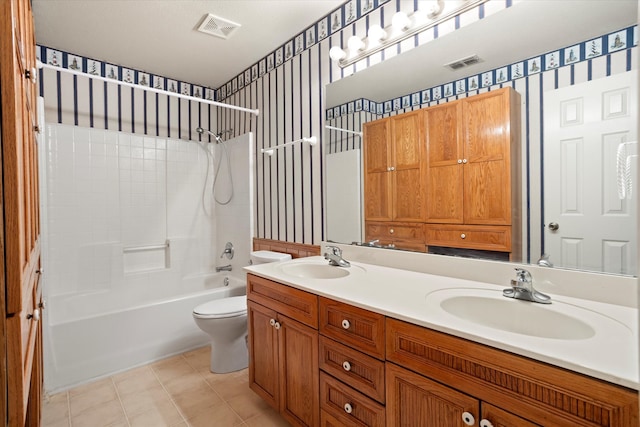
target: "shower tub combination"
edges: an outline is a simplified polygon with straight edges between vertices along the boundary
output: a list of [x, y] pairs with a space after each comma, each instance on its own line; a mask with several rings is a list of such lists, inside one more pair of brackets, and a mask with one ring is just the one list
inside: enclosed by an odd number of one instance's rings
[[45, 347], [50, 353], [45, 370], [47, 392], [60, 391], [88, 381], [208, 344], [210, 337], [199, 329], [192, 318], [193, 308], [202, 303], [216, 299], [247, 294], [244, 279], [220, 273], [187, 277], [181, 280], [179, 285], [162, 280], [145, 289], [135, 287], [123, 288], [117, 292], [98, 292], [79, 295], [53, 297], [46, 312], [48, 332], [45, 336]]

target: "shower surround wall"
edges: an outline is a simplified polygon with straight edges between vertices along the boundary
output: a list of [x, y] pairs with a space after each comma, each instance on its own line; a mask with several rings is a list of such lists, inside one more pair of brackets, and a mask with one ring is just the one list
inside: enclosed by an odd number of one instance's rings
[[[215, 279], [215, 266], [231, 263], [235, 270], [228, 274], [242, 282], [242, 267], [248, 263], [252, 234], [252, 134], [247, 134], [226, 143], [233, 175], [234, 197], [228, 205], [220, 206], [213, 203], [211, 189], [214, 169], [222, 152], [220, 145], [55, 124], [47, 126], [45, 143], [41, 150], [41, 164], [43, 204], [43, 260], [45, 271], [45, 295], [49, 303], [47, 322], [46, 371], [48, 387], [58, 388], [175, 353], [207, 342], [207, 337], [196, 326], [191, 317], [191, 308], [180, 307], [181, 336], [166, 336], [153, 342], [141, 342], [138, 337], [125, 346], [138, 347], [140, 351], [124, 350], [114, 343], [111, 354], [88, 354], [82, 334], [94, 335], [110, 329], [83, 330], [82, 325], [93, 325], [98, 317], [157, 304], [159, 300], [177, 300], [194, 293], [204, 296], [222, 286], [222, 279]], [[223, 157], [216, 187], [218, 199], [226, 199], [230, 191], [227, 164]], [[76, 324], [75, 340], [59, 341], [62, 325]], [[234, 243], [236, 254], [233, 260], [219, 258], [226, 241]], [[89, 360], [73, 361], [74, 347]], [[82, 377], [76, 377], [78, 369], [70, 369], [75, 363], [82, 363]], [[142, 324], [130, 324], [131, 329], [146, 327]], [[126, 336], [129, 331], [125, 328], [117, 333]], [[212, 151], [213, 159], [208, 158], [205, 149]], [[213, 163], [207, 178], [207, 162]], [[122, 353], [136, 353], [121, 359]], [[155, 330], [158, 325], [146, 323]]]

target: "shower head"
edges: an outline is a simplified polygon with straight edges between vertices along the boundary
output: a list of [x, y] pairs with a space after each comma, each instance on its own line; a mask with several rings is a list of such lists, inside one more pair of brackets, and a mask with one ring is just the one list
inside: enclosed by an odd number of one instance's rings
[[233, 129], [225, 130], [215, 133], [207, 129], [205, 129], [201, 127], [197, 127], [196, 132], [202, 136], [205, 132], [206, 133], [214, 137], [217, 143], [219, 143], [223, 142], [222, 137], [222, 135], [229, 134], [233, 133]]

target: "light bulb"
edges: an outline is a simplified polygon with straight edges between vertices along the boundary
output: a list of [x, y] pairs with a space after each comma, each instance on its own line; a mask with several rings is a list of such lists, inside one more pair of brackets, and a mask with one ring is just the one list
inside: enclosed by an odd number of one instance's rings
[[353, 35], [348, 40], [347, 45], [351, 53], [354, 54], [363, 49], [365, 45], [363, 41], [357, 36]]
[[408, 28], [410, 24], [410, 20], [405, 12], [400, 11], [396, 13], [395, 13], [393, 17], [392, 18], [392, 24], [395, 29], [399, 31], [403, 31], [407, 29]]
[[368, 35], [368, 36], [371, 41], [378, 42], [386, 39], [387, 37], [387, 33], [381, 26], [376, 24], [377, 25], [373, 25], [369, 28]]
[[335, 61], [339, 61], [345, 58], [346, 56], [346, 52], [338, 46], [334, 46], [330, 49], [329, 54], [330, 58]]

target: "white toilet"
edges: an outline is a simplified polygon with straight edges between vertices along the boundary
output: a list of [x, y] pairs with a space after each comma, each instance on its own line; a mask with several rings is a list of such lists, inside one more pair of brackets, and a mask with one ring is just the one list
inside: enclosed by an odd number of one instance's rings
[[[210, 370], [215, 373], [226, 373], [243, 369], [248, 366], [248, 352], [246, 344], [247, 326], [247, 312], [246, 295], [213, 300], [195, 307], [192, 314], [197, 326], [211, 336], [211, 353]], [[250, 253], [251, 263], [255, 265], [264, 263], [290, 260], [292, 255], [269, 251], [256, 251]]]

